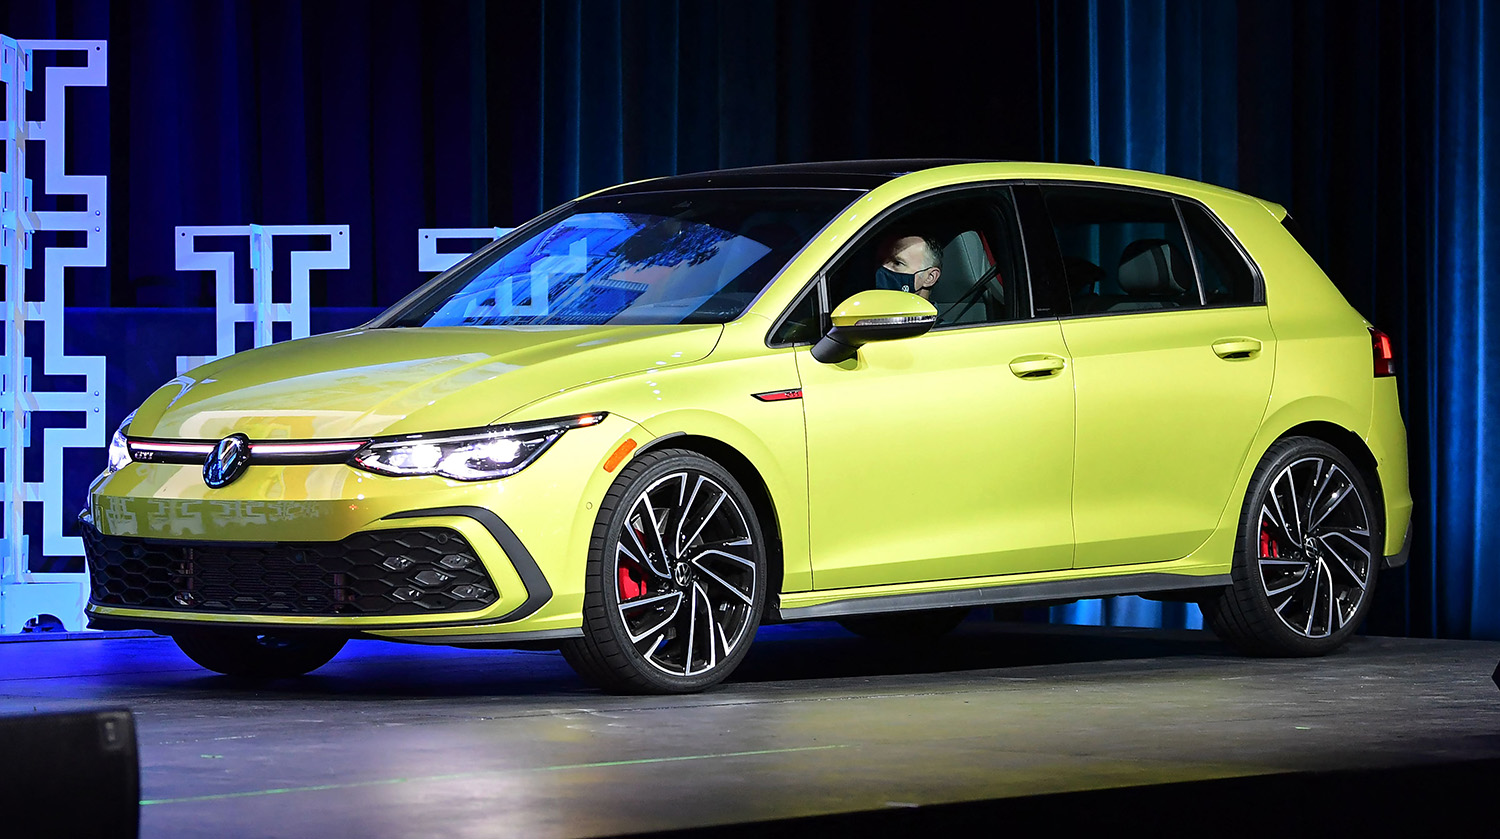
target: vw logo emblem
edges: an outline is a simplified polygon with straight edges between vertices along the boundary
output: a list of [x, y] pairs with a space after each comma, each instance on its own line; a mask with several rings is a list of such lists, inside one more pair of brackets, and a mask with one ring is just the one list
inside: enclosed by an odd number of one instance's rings
[[217, 443], [205, 462], [203, 468], [203, 477], [206, 485], [212, 488], [221, 488], [236, 480], [245, 470], [249, 462], [250, 444], [248, 437], [237, 433], [224, 438]]

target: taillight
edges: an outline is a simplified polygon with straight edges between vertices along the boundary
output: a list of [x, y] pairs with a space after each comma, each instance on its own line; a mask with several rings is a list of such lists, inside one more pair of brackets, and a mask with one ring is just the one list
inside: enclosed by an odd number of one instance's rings
[[1372, 339], [1374, 377], [1388, 377], [1396, 375], [1396, 370], [1391, 339], [1386, 333], [1372, 327], [1369, 329]]

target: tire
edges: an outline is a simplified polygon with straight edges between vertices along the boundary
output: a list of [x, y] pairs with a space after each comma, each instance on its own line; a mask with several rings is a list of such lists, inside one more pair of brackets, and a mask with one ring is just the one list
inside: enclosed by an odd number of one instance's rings
[[672, 694], [697, 692], [720, 682], [741, 662], [761, 621], [767, 591], [765, 546], [753, 505], [734, 477], [719, 464], [690, 450], [668, 449], [640, 455], [623, 470], [601, 503], [590, 543], [583, 610], [583, 638], [566, 640], [561, 649], [568, 663], [588, 682], [609, 692], [633, 694]]
[[954, 630], [969, 614], [969, 608], [950, 608], [850, 617], [838, 619], [840, 626], [852, 633], [871, 640], [889, 644], [911, 644], [934, 641]]
[[1206, 623], [1218, 636], [1248, 654], [1270, 656], [1318, 656], [1338, 649], [1361, 624], [1371, 605], [1384, 542], [1380, 512], [1362, 475], [1344, 454], [1326, 442], [1309, 437], [1291, 437], [1279, 441], [1268, 450], [1251, 478], [1240, 521], [1229, 587], [1201, 604]]
[[317, 669], [335, 657], [347, 641], [345, 637], [294, 633], [278, 635], [260, 633], [250, 630], [218, 629], [180, 630], [171, 636], [185, 655], [204, 668], [226, 675], [250, 679], [275, 679], [299, 676]]

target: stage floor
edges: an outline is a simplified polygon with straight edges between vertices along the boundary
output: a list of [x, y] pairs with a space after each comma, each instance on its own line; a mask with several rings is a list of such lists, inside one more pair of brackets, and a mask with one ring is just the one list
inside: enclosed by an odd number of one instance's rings
[[[1490, 678], [1500, 657], [1500, 643], [1358, 637], [1337, 655], [1318, 660], [1255, 660], [1236, 656], [1206, 633], [1019, 625], [971, 620], [939, 645], [899, 652], [851, 636], [829, 623], [765, 628], [734, 681], [703, 695], [671, 698], [611, 698], [583, 687], [556, 653], [431, 649], [360, 640], [312, 676], [250, 688], [196, 668], [166, 639], [136, 638], [0, 643], [0, 714], [124, 707], [136, 712], [142, 769], [142, 837], [573, 837], [680, 829], [860, 811], [898, 811], [944, 804], [1296, 772], [1425, 766], [1500, 758], [1500, 692]], [[1274, 801], [1243, 802], [1248, 811], [1275, 818]]]

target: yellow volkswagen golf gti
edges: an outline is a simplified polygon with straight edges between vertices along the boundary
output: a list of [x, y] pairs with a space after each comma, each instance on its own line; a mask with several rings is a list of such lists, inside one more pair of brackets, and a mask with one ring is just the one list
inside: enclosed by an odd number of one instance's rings
[[431, 644], [558, 648], [584, 679], [613, 692], [700, 691], [732, 673], [762, 622], [832, 619], [873, 638], [932, 638], [954, 627], [970, 607], [1127, 594], [1198, 603], [1215, 632], [1252, 655], [1316, 655], [1338, 648], [1366, 616], [1379, 570], [1406, 560], [1412, 504], [1391, 343], [1349, 305], [1296, 240], [1282, 206], [1189, 180], [1089, 166], [906, 160], [773, 166], [662, 178], [603, 190], [547, 212], [461, 262], [362, 327], [237, 353], [165, 383], [121, 425], [82, 515], [95, 627], [157, 629], [206, 669], [260, 679], [305, 673], [329, 661], [351, 636]]

